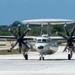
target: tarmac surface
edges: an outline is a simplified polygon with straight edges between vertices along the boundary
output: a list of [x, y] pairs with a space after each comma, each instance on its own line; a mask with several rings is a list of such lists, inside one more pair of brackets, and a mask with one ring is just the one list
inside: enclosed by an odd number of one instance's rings
[[64, 54], [62, 51], [64, 48], [65, 47], [59, 47], [58, 51], [54, 54], [52, 55], [43, 56], [45, 57], [45, 58], [44, 62], [42, 59], [40, 62], [39, 58], [39, 54], [36, 52], [30, 52], [29, 55], [29, 60], [24, 60], [23, 56], [22, 54], [10, 55], [0, 55], [0, 75], [36, 75], [34, 74], [39, 75], [75, 75], [75, 53], [73, 56], [72, 60], [67, 60], [67, 55], [69, 54], [65, 52]]

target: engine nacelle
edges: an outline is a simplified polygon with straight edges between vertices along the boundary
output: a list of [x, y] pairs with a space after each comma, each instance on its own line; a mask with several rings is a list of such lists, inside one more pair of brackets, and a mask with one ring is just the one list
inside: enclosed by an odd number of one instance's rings
[[21, 50], [25, 52], [28, 52], [32, 47], [32, 45], [30, 43], [26, 42], [26, 43], [29, 48], [29, 49], [24, 45], [22, 43], [22, 47]]

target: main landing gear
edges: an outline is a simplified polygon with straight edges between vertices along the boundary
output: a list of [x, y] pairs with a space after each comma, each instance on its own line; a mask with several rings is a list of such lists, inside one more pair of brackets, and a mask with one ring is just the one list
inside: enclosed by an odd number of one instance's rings
[[73, 50], [74, 49], [70, 48], [68, 50], [69, 54], [68, 52], [68, 60], [72, 60], [71, 59], [73, 55]]
[[26, 61], [27, 59], [28, 61], [28, 54], [23, 53], [23, 55]]
[[24, 55], [25, 60], [28, 60], [28, 55], [25, 51], [24, 49], [23, 53], [23, 57]]
[[71, 50], [68, 55], [68, 60], [72, 60], [71, 59], [73, 55], [73, 52]]

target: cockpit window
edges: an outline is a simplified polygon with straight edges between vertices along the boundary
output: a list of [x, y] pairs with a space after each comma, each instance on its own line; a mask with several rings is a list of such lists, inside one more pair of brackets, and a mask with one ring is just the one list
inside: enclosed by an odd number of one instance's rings
[[39, 39], [38, 38], [37, 43], [49, 43], [51, 41], [48, 39]]
[[47, 43], [51, 42], [50, 41], [50, 39], [47, 39]]
[[38, 38], [37, 43], [41, 43], [41, 39], [39, 39]]
[[45, 43], [48, 41], [46, 39], [42, 39], [42, 42]]

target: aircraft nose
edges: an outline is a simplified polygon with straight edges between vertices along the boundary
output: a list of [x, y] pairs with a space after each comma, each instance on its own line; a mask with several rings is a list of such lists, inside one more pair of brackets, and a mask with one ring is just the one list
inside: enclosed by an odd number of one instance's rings
[[43, 49], [44, 47], [43, 46], [39, 46], [38, 49]]

